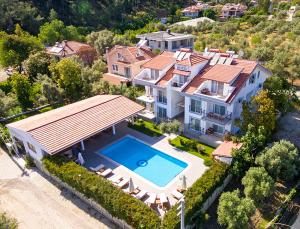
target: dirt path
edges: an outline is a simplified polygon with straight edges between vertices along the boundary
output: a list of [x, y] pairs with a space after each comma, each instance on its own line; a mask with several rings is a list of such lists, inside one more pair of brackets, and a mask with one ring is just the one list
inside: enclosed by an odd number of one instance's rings
[[65, 228], [115, 228], [104, 218], [100, 219], [100, 215], [69, 193], [62, 191], [57, 188], [36, 172], [29, 172], [29, 175], [22, 175], [21, 171], [11, 160], [8, 156], [0, 150], [0, 211], [6, 211], [10, 215], [14, 217], [18, 220], [20, 228], [52, 228]]

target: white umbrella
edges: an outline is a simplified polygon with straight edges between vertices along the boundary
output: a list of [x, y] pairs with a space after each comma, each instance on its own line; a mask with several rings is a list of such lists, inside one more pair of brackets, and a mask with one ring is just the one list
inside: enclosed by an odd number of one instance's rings
[[78, 160], [81, 166], [82, 165], [85, 163], [85, 162], [81, 153], [78, 153]]
[[181, 188], [182, 190], [186, 190], [187, 188], [186, 180], [186, 176], [184, 175], [182, 175], [181, 178]]
[[128, 187], [129, 191], [128, 189], [129, 193], [133, 193], [134, 191], [134, 186], [132, 178], [130, 178], [129, 183], [129, 189]]

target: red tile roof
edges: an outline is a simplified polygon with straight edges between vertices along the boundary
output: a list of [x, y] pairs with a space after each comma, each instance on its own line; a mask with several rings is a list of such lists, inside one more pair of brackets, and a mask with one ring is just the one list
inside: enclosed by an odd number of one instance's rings
[[80, 53], [80, 52], [89, 51], [95, 51], [94, 48], [87, 44], [75, 41], [63, 41], [63, 42], [55, 44], [54, 46], [48, 47], [46, 48], [47, 52], [47, 53], [55, 55], [64, 56], [68, 56]]
[[189, 76], [190, 75], [190, 71], [184, 71], [176, 69], [173, 71], [173, 74], [176, 74], [184, 76]]
[[42, 145], [49, 154], [54, 154], [63, 150], [109, 127], [139, 112], [145, 108], [142, 106], [120, 95], [98, 95], [54, 110], [30, 117], [7, 125], [8, 128], [14, 128], [19, 129], [28, 133]]
[[238, 149], [243, 145], [240, 143], [235, 143], [231, 141], [226, 141], [222, 143], [221, 143], [215, 150], [212, 154], [214, 156], [226, 157], [230, 158], [232, 157], [231, 153], [233, 149]]
[[104, 73], [102, 79], [113, 85], [119, 86], [123, 84], [121, 83], [126, 83], [130, 81], [129, 79], [124, 77], [109, 73]]
[[218, 81], [218, 82], [229, 83], [231, 82], [242, 72], [243, 68], [235, 66], [229, 65], [217, 64], [214, 66], [207, 72], [202, 76], [204, 79]]
[[168, 81], [172, 79], [173, 77], [173, 73], [174, 67], [171, 67], [166, 73], [156, 84], [157, 86], [161, 87], [165, 87], [167, 85]]
[[176, 59], [173, 52], [169, 52], [165, 51], [159, 55], [150, 60], [141, 66], [144, 68], [147, 68], [159, 70], [162, 70], [168, 66], [172, 65], [172, 64], [176, 63]]
[[192, 66], [209, 60], [209, 58], [202, 56], [198, 54], [192, 53], [189, 57], [182, 60], [178, 61], [178, 64], [186, 66]]
[[124, 59], [123, 63], [124, 62], [129, 63], [133, 63], [146, 60], [149, 60], [155, 56], [155, 55], [150, 49], [146, 47], [126, 46], [116, 45], [109, 51], [108, 55], [111, 56], [115, 54], [116, 53], [120, 53]]

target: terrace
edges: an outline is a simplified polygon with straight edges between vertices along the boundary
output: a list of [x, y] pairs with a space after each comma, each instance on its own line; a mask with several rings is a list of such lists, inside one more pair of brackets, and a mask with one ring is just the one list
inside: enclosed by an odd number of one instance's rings
[[[102, 132], [96, 136], [92, 137], [85, 141], [85, 149], [82, 154], [85, 163], [82, 165], [88, 169], [94, 168], [102, 164], [107, 168], [111, 168], [112, 172], [107, 178], [110, 179], [114, 176], [118, 175], [123, 177], [125, 180], [131, 178], [135, 187], [138, 186], [140, 190], [148, 192], [142, 200], [147, 203], [151, 194], [155, 193], [158, 197], [162, 192], [167, 196], [170, 207], [178, 201], [171, 193], [179, 188], [181, 183], [180, 179], [181, 175], [185, 175], [186, 179], [187, 187], [190, 187], [204, 172], [207, 168], [204, 164], [204, 160], [187, 152], [182, 151], [172, 146], [168, 142], [168, 137], [164, 135], [157, 137], [151, 137], [127, 127], [127, 123], [125, 121], [116, 125], [116, 130], [115, 135], [112, 134], [112, 130], [109, 130]], [[166, 186], [162, 187], [156, 185], [145, 178], [139, 175], [135, 172], [109, 158], [100, 152], [106, 147], [129, 135], [137, 139], [158, 150], [170, 156], [183, 161], [189, 165], [181, 172], [174, 177]], [[161, 215], [163, 215], [165, 211], [161, 209], [157, 203], [151, 206]], [[128, 192], [128, 184], [122, 188], [126, 192]]]

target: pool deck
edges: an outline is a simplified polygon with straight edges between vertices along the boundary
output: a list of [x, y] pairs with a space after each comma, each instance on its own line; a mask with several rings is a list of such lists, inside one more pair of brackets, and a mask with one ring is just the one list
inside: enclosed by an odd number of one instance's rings
[[[204, 160], [191, 154], [177, 149], [170, 145], [168, 141], [169, 136], [151, 137], [140, 132], [134, 130], [127, 127], [127, 123], [123, 122], [116, 126], [116, 135], [112, 135], [112, 133], [105, 133], [103, 132], [97, 136], [89, 139], [84, 142], [86, 148], [83, 154], [85, 162], [84, 166], [88, 168], [91, 167], [96, 167], [101, 164], [104, 164], [107, 168], [111, 168], [113, 170], [113, 174], [118, 174], [125, 178], [132, 178], [134, 185], [145, 191], [149, 194], [154, 193], [158, 194], [164, 192], [167, 196], [171, 205], [176, 204], [176, 200], [170, 193], [180, 187], [180, 183], [179, 176], [184, 174], [186, 177], [187, 187], [191, 186], [203, 174], [207, 168], [204, 164]], [[188, 163], [188, 167], [186, 168], [179, 174], [168, 184], [162, 188], [155, 185], [149, 181], [123, 166], [116, 163], [105, 157], [100, 155], [99, 151], [103, 148], [127, 135], [130, 135], [163, 152], [184, 162]], [[154, 208], [161, 216], [165, 212], [159, 208]], [[149, 195], [142, 199], [145, 203]]]

